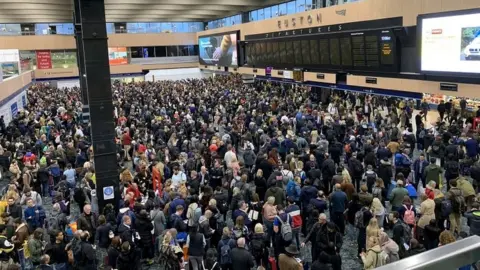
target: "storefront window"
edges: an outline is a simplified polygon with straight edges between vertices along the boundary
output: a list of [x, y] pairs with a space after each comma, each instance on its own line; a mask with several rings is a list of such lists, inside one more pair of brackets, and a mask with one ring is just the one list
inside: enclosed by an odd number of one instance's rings
[[20, 57], [21, 69], [23, 71], [32, 70], [36, 69], [36, 52], [34, 51], [20, 51], [19, 53]]
[[251, 11], [250, 16], [250, 21], [258, 21], [258, 12], [256, 9], [255, 11]]
[[178, 46], [167, 46], [167, 57], [174, 57], [178, 56], [179, 52], [178, 54]]
[[305, 11], [305, 0], [296, 0], [296, 12], [301, 12]]

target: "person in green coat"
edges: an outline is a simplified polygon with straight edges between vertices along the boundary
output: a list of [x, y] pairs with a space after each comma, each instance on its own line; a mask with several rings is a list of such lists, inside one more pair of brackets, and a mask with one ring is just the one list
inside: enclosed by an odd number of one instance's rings
[[437, 165], [436, 164], [436, 158], [430, 158], [430, 164], [425, 168], [424, 173], [424, 178], [427, 184], [431, 181], [434, 181], [439, 189], [441, 189], [441, 184], [443, 184], [444, 183], [440, 183], [443, 171], [443, 169]]
[[28, 240], [28, 247], [30, 255], [30, 260], [34, 267], [40, 265], [40, 257], [43, 255], [44, 247], [42, 242], [43, 238], [43, 229], [41, 228], [37, 228], [34, 232], [32, 237]]
[[468, 179], [462, 176], [461, 176], [456, 179], [457, 181], [457, 186], [462, 192], [463, 196], [464, 196], [467, 207], [467, 211], [470, 211], [472, 205], [475, 200], [475, 195], [476, 197], [475, 191], [472, 184], [471, 183]]
[[404, 187], [404, 184], [402, 180], [397, 180], [397, 184], [395, 188], [392, 191], [389, 197], [390, 203], [392, 206], [392, 211], [399, 211], [403, 206], [403, 201], [405, 196], [409, 196], [408, 190]]

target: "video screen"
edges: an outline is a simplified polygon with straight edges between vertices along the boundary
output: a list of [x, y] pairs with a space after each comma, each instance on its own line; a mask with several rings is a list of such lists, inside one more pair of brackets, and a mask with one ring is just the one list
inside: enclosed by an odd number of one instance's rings
[[461, 73], [480, 73], [480, 12], [474, 14], [447, 16], [432, 18], [423, 18], [421, 22], [421, 42], [422, 46], [421, 53], [421, 71], [427, 71]]
[[232, 34], [219, 35], [204, 37], [200, 37], [198, 42], [199, 46], [199, 57], [201, 65], [208, 65], [231, 66], [238, 66], [237, 39], [237, 33], [230, 33]]

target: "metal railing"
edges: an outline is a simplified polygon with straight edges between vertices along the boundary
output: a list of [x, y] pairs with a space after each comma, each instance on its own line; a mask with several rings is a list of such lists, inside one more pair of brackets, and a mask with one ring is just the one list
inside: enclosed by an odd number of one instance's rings
[[472, 236], [447, 245], [436, 248], [411, 257], [406, 258], [396, 262], [377, 268], [379, 270], [454, 270], [464, 266], [470, 265], [476, 262], [480, 261], [480, 236]]

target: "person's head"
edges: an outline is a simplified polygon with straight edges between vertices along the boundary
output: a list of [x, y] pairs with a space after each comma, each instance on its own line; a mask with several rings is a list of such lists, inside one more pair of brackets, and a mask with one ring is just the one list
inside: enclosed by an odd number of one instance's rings
[[244, 224], [244, 218], [243, 216], [239, 216], [237, 218], [236, 217], [235, 226], [243, 228]]
[[420, 154], [419, 159], [420, 161], [424, 161], [425, 160], [425, 156], [422, 152], [422, 154]]
[[15, 202], [14, 198], [10, 197], [8, 199], [8, 204], [9, 206], [13, 206], [15, 203]]
[[88, 231], [83, 231], [80, 236], [80, 239], [83, 241], [88, 241], [88, 240], [90, 237], [90, 235]]
[[256, 174], [258, 178], [259, 177], [262, 177], [263, 175], [263, 171], [260, 169], [258, 169]]
[[27, 206], [29, 207], [33, 207], [34, 206], [34, 202], [32, 198], [28, 198], [27, 201]]
[[121, 240], [119, 236], [114, 236], [111, 241], [111, 246], [115, 248], [119, 248], [121, 244]]
[[420, 195], [420, 198], [422, 202], [427, 200], [428, 198], [428, 196], [427, 195], [423, 193], [423, 194]]
[[444, 230], [439, 236], [439, 246], [447, 245], [448, 244], [452, 243], [456, 241], [455, 236], [448, 230]]
[[206, 218], [209, 219], [213, 216], [213, 212], [210, 210], [206, 210], [204, 215], [205, 215]]
[[176, 208], [176, 212], [178, 215], [182, 215], [184, 210], [184, 207], [181, 205], [177, 205]]
[[410, 197], [407, 195], [405, 195], [403, 199], [403, 204], [408, 206], [412, 205], [412, 201]]
[[377, 187], [384, 188], [385, 186], [384, 187], [384, 183], [383, 179], [379, 178], [377, 178], [375, 182], [375, 186]]
[[62, 231], [59, 231], [55, 232], [55, 237], [56, 241], [63, 241], [64, 237], [64, 233]]
[[43, 230], [42, 228], [38, 228], [34, 231], [33, 235], [34, 239], [41, 240], [42, 240], [43, 234]]
[[430, 157], [430, 164], [435, 164], [436, 162], [436, 158], [432, 157], [431, 159]]
[[383, 245], [390, 241], [390, 239], [387, 233], [383, 231], [382, 230], [379, 234], [379, 244], [382, 245]]
[[258, 223], [255, 225], [254, 232], [257, 234], [264, 234], [263, 225], [260, 223]]
[[478, 202], [473, 202], [471, 208], [472, 206], [472, 210], [479, 210], [480, 208], [480, 203]]
[[402, 180], [397, 180], [397, 187], [403, 187], [404, 183]]
[[396, 175], [396, 179], [399, 180], [401, 180], [403, 185], [403, 181], [405, 178], [403, 173], [399, 173]]
[[375, 218], [371, 218], [368, 225], [368, 228], [373, 229], [379, 229], [378, 222], [379, 221]]
[[131, 224], [131, 219], [129, 215], [124, 215], [122, 219], [123, 223], [124, 224], [130, 226]]
[[317, 192], [317, 197], [320, 198], [324, 198], [324, 192], [321, 190]]
[[391, 222], [395, 223], [398, 221], [400, 214], [399, 216], [399, 212], [395, 211], [392, 211], [389, 215], [389, 219]]
[[127, 241], [126, 241], [122, 243], [121, 246], [121, 251], [124, 253], [128, 253], [130, 250], [130, 243]]
[[362, 184], [360, 188], [361, 192], [365, 193], [369, 190], [368, 189], [367, 185], [363, 184]]
[[46, 254], [45, 254], [41, 256], [40, 259], [40, 264], [43, 265], [48, 265], [50, 261], [50, 256]]
[[326, 214], [322, 213], [319, 215], [319, 223], [322, 224], [326, 224], [327, 222], [327, 218]]
[[23, 193], [24, 193], [26, 197], [31, 197], [32, 195], [31, 189], [29, 187], [25, 187], [23, 191]]
[[275, 197], [274, 196], [270, 196], [267, 198], [267, 202], [268, 204], [273, 206], [275, 202]]
[[341, 191], [341, 184], [337, 183], [336, 185], [335, 183], [335, 190], [337, 191]]
[[428, 183], [427, 188], [432, 189], [432, 190], [436, 188], [436, 182], [432, 180]]
[[277, 208], [277, 212], [279, 213], [283, 213], [285, 210], [283, 209], [285, 209], [283, 205], [282, 204], [278, 204], [276, 208]]
[[240, 248], [244, 248], [245, 246], [245, 239], [246, 238], [242, 237], [238, 239], [237, 242], [237, 246]]
[[230, 236], [231, 232], [231, 231], [228, 227], [224, 227], [222, 231], [222, 235], [228, 237]]
[[90, 204], [86, 204], [83, 208], [85, 214], [90, 215], [91, 211], [91, 206]]
[[233, 196], [236, 196], [240, 194], [240, 188], [236, 187], [234, 187], [232, 193]]

